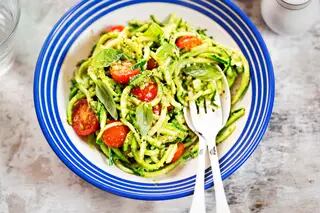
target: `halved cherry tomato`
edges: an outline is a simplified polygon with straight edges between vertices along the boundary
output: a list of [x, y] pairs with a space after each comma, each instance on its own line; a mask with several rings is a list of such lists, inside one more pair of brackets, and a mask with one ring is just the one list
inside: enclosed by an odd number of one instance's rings
[[115, 25], [111, 26], [108, 26], [106, 29], [107, 32], [112, 32], [116, 31], [121, 32], [124, 28], [124, 26], [120, 25]]
[[179, 37], [176, 41], [176, 44], [178, 48], [183, 49], [189, 50], [201, 44], [202, 44], [202, 40], [194, 36], [183, 36]]
[[147, 83], [141, 87], [134, 87], [131, 91], [131, 93], [135, 96], [140, 100], [143, 101], [148, 102], [154, 99], [157, 95], [158, 88], [156, 83], [152, 81], [148, 82], [150, 83]]
[[183, 155], [185, 147], [184, 148], [184, 144], [179, 142], [177, 145], [178, 145], [178, 147], [176, 151], [172, 160], [172, 162], [175, 162], [176, 161]]
[[121, 61], [119, 62], [113, 63], [110, 68], [110, 72], [112, 79], [121, 84], [127, 84], [133, 76], [134, 76], [140, 73], [140, 71], [141, 70], [137, 69], [132, 70], [131, 67], [134, 65], [129, 61]]
[[86, 99], [81, 99], [75, 104], [72, 115], [72, 126], [76, 133], [80, 136], [87, 136], [91, 134], [92, 134], [99, 129], [99, 122], [96, 115], [95, 114], [90, 107]]
[[174, 106], [170, 104], [167, 108], [168, 112], [172, 112], [170, 111], [174, 110]]
[[152, 58], [150, 58], [147, 63], [147, 69], [150, 70], [151, 70], [158, 67], [158, 64], [156, 60]]
[[[129, 128], [126, 126], [124, 125], [121, 125], [117, 126], [111, 127], [105, 130], [102, 136], [102, 141], [108, 146], [114, 148], [118, 148], [122, 146], [126, 138], [127, 133], [129, 132]], [[112, 123], [117, 121], [110, 121], [107, 123]]]
[[161, 107], [162, 107], [161, 103], [158, 104], [154, 106], [153, 105], [152, 111], [153, 109], [154, 114], [159, 115], [160, 115], [161, 111]]

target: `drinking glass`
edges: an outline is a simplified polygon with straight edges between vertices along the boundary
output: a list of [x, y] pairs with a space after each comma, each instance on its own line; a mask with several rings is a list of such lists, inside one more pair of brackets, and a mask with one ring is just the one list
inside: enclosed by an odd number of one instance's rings
[[19, 0], [0, 0], [0, 76], [8, 71], [11, 67], [14, 61], [14, 41], [15, 33], [19, 20], [20, 17], [20, 13]]

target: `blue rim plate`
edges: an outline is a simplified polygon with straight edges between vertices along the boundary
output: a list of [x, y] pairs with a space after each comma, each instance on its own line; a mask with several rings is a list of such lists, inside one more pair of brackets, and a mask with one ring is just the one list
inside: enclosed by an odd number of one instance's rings
[[[251, 71], [251, 85], [252, 93], [250, 109], [247, 120], [241, 133], [235, 143], [220, 160], [220, 164], [223, 180], [232, 174], [246, 161], [256, 148], [265, 133], [273, 108], [275, 85], [272, 64], [267, 48], [260, 34], [254, 25], [242, 11], [231, 1], [213, 1], [157, 0], [147, 1], [129, 0], [123, 1], [105, 0], [100, 1], [90, 0], [84, 0], [69, 10], [55, 25], [44, 43], [37, 62], [34, 78], [34, 101], [36, 112], [40, 126], [49, 144], [61, 160], [74, 172], [88, 182], [103, 190], [125, 197], [144, 200], [162, 200], [179, 198], [192, 194], [195, 180], [195, 176], [169, 182], [153, 183], [128, 180], [107, 172], [98, 167], [83, 156], [74, 145], [64, 129], [63, 122], [59, 115], [57, 100], [57, 86], [60, 72], [66, 56], [70, 48], [82, 32], [90, 27], [90, 25], [100, 18], [119, 9], [139, 4], [152, 3], [164, 3], [184, 7], [202, 14], [210, 19], [221, 27], [229, 34], [248, 60]], [[212, 176], [207, 168], [205, 188], [213, 186]]]

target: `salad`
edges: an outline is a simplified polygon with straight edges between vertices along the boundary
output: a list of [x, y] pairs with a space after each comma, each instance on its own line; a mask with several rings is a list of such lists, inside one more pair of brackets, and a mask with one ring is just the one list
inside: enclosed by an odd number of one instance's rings
[[178, 165], [197, 156], [198, 148], [198, 138], [188, 127], [184, 119], [183, 108], [191, 101], [195, 101], [198, 106], [205, 105], [209, 102], [213, 110], [216, 106], [214, 98], [216, 93], [223, 93], [221, 77], [225, 74], [232, 94], [232, 112], [226, 125], [217, 136], [217, 143], [224, 141], [236, 128], [235, 121], [245, 114], [245, 108], [234, 109], [234, 105], [238, 102], [245, 93], [250, 81], [249, 67], [246, 59], [240, 52], [226, 47], [218, 43], [211, 37], [206, 34], [206, 30], [193, 28], [182, 19], [172, 14], [165, 20], [161, 22], [155, 17], [151, 15], [149, 21], [141, 21], [133, 20], [129, 21], [127, 26], [118, 25], [107, 27], [93, 48], [89, 57], [78, 64], [71, 83], [69, 102], [67, 108], [67, 121], [77, 134], [99, 149], [108, 159], [110, 165], [114, 164], [125, 172], [145, 177], [153, 177], [167, 173]]

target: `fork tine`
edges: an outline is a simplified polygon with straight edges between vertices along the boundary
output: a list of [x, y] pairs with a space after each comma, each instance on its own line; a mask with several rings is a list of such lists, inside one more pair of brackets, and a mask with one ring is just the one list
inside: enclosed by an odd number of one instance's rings
[[193, 101], [191, 102], [190, 103], [190, 117], [193, 124], [198, 123], [201, 121], [201, 118], [204, 113], [203, 112], [203, 107], [199, 107], [199, 112], [196, 105], [194, 101]]
[[218, 92], [218, 90], [215, 95], [215, 102], [217, 106], [221, 107], [221, 101], [220, 96]]
[[206, 105], [206, 113], [210, 113], [208, 112], [212, 111], [213, 107], [211, 105], [211, 100], [210, 99], [206, 99], [205, 103]]
[[191, 117], [189, 108], [185, 107], [184, 107], [183, 111], [184, 115], [184, 117], [189, 128], [193, 131], [195, 131], [195, 129], [191, 120]]
[[189, 103], [190, 111], [192, 113], [196, 113], [197, 111], [197, 107], [194, 101], [193, 101]]
[[199, 108], [199, 115], [206, 114], [206, 112], [204, 106], [205, 105], [200, 105]]

